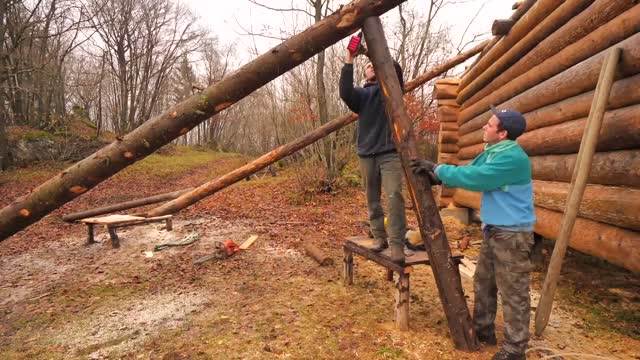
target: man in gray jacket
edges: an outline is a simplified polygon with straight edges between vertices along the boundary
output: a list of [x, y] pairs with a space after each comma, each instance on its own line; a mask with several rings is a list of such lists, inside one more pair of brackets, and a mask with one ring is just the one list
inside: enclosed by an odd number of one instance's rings
[[[401, 163], [393, 139], [385, 109], [383, 99], [372, 64], [368, 63], [365, 67], [365, 76], [366, 84], [362, 87], [354, 87], [353, 76], [353, 60], [359, 53], [352, 55], [348, 50], [340, 79], [340, 96], [349, 108], [359, 115], [357, 123], [357, 147], [366, 193], [370, 226], [375, 242], [373, 250], [380, 252], [389, 246], [391, 260], [398, 263], [404, 263], [404, 238], [406, 231], [406, 218], [405, 207], [402, 191], [402, 181], [403, 173]], [[385, 191], [387, 198], [387, 205], [389, 234], [385, 231], [384, 220], [384, 213], [381, 203], [381, 187]], [[401, 87], [403, 86], [402, 71], [398, 64], [394, 63]]]

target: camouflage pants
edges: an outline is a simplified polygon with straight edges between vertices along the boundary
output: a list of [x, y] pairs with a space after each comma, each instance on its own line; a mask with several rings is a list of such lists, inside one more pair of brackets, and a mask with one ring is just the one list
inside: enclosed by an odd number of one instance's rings
[[[364, 183], [367, 201], [369, 220], [373, 237], [388, 240], [390, 245], [403, 246], [403, 243], [406, 231], [406, 217], [405, 204], [402, 192], [402, 187], [403, 171], [399, 156], [396, 152], [392, 152], [373, 156], [360, 157], [360, 167]], [[381, 192], [383, 188], [387, 198], [387, 210], [388, 216], [389, 234], [387, 234], [384, 224], [384, 213], [381, 201]]]
[[487, 336], [495, 332], [495, 320], [497, 308], [497, 292], [501, 296], [505, 329], [505, 337], [504, 348], [508, 353], [523, 354], [526, 350], [529, 338], [530, 306], [530, 273], [533, 268], [531, 260], [531, 254], [534, 241], [532, 232], [511, 232], [488, 226], [484, 232], [484, 240], [482, 244], [474, 278], [475, 303], [474, 308], [474, 326], [478, 334]]

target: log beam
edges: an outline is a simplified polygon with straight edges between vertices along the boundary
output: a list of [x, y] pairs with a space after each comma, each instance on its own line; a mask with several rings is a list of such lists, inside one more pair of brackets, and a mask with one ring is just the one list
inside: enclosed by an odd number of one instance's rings
[[[594, 89], [608, 48], [613, 46], [622, 48], [623, 54], [617, 79], [640, 73], [640, 8], [636, 6], [593, 32], [579, 41], [565, 48], [551, 58], [516, 78], [476, 103], [462, 110], [458, 119], [462, 136], [482, 127], [491, 116], [489, 109], [491, 104], [499, 104], [501, 108], [510, 107], [524, 113]], [[596, 51], [600, 52], [593, 56]]]
[[596, 0], [593, 4], [570, 20], [559, 29], [542, 41], [533, 49], [514, 64], [487, 84], [464, 102], [464, 106], [468, 108], [479, 100], [486, 97], [511, 81], [538, 65], [546, 61], [565, 48], [575, 43], [593, 31], [599, 28], [635, 5], [635, 0]]
[[295, 35], [201, 92], [170, 108], [162, 114], [148, 121], [127, 135], [63, 171], [28, 194], [0, 210], [0, 241], [23, 229], [57, 208], [87, 191], [124, 168], [147, 156], [162, 146], [177, 138], [213, 115], [227, 108], [282, 74], [290, 70], [360, 28], [365, 18], [380, 15], [400, 4], [404, 0], [356, 0], [342, 7], [334, 13], [300, 33]]
[[[622, 228], [583, 218], [577, 218], [574, 230], [571, 236], [569, 245], [574, 249], [590, 255], [598, 257], [634, 272], [640, 272], [640, 233]], [[535, 211], [537, 220], [534, 231], [547, 239], [556, 239], [559, 232], [563, 214], [555, 211], [536, 206]], [[481, 194], [461, 189], [457, 189], [454, 199], [454, 205], [480, 209]]]
[[409, 160], [418, 157], [412, 122], [404, 108], [401, 89], [393, 65], [380, 19], [376, 17], [370, 17], [364, 21], [364, 32], [370, 55], [380, 86], [381, 92], [384, 97], [385, 107], [393, 133], [393, 138], [402, 162], [408, 189], [415, 209], [421, 234], [431, 261], [431, 265], [454, 345], [458, 349], [475, 352], [479, 347], [462, 289], [460, 275], [454, 263], [444, 229], [430, 185], [426, 177], [416, 177], [409, 169]]

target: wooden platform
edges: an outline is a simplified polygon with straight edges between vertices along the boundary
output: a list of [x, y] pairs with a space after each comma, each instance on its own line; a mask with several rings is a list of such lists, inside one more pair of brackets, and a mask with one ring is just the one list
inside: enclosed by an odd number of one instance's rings
[[[344, 244], [344, 281], [345, 285], [353, 285], [353, 254], [359, 255], [380, 265], [387, 269], [387, 280], [391, 281], [394, 280], [394, 273], [397, 274], [395, 281], [396, 293], [396, 324], [399, 329], [404, 331], [409, 329], [409, 298], [410, 294], [409, 281], [409, 275], [415, 265], [431, 265], [427, 251], [413, 251], [405, 248], [405, 264], [401, 265], [392, 261], [389, 256], [389, 249], [379, 253], [371, 250], [375, 240], [364, 236], [346, 237]], [[458, 266], [464, 257], [461, 253], [452, 253], [452, 259], [455, 266]]]
[[167, 231], [172, 231], [172, 215], [167, 215], [148, 218], [137, 216], [115, 214], [107, 216], [99, 217], [87, 218], [79, 220], [78, 221], [87, 225], [87, 244], [91, 244], [95, 243], [94, 236], [94, 225], [104, 225], [107, 229], [114, 249], [119, 247], [119, 237], [118, 237], [115, 229], [119, 227], [133, 226], [134, 225], [148, 223], [165, 221]]

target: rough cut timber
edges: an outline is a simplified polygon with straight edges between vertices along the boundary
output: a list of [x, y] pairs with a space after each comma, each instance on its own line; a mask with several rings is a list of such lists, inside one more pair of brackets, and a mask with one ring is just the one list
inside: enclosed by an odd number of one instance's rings
[[457, 98], [457, 102], [462, 105], [468, 98], [490, 82], [506, 69], [522, 58], [532, 49], [570, 19], [583, 10], [592, 3], [592, 0], [567, 0], [542, 21], [538, 24], [521, 39], [510, 48], [499, 58], [491, 64], [476, 78], [471, 80], [468, 86], [461, 90]]
[[[640, 272], [640, 233], [638, 232], [624, 229], [599, 222], [581, 218], [577, 218], [570, 240], [570, 247], [577, 250], [603, 259], [634, 272]], [[555, 239], [558, 234], [562, 218], [562, 213], [535, 206], [537, 220], [534, 231], [547, 239]], [[453, 199], [456, 205], [479, 209], [481, 198], [481, 193], [458, 189]]]
[[[333, 120], [295, 140], [278, 148], [219, 178], [208, 182], [185, 194], [178, 198], [151, 210], [149, 214], [168, 214], [176, 212], [197, 202], [233, 184], [283, 158], [303, 148], [336, 130], [356, 120], [356, 115], [350, 114]], [[430, 80], [436, 77], [465, 61], [480, 51], [482, 47], [476, 47], [457, 55], [446, 62], [435, 67], [415, 79], [405, 83], [405, 92], [411, 91]]]
[[[531, 112], [524, 114], [527, 121], [527, 131], [531, 131], [537, 129], [562, 123], [568, 121], [577, 119], [587, 117], [594, 94], [594, 91], [590, 91], [535, 110]], [[616, 109], [635, 104], [640, 104], [640, 75], [636, 75], [631, 77], [619, 80], [614, 83], [607, 105], [608, 110]], [[483, 130], [479, 129], [471, 133], [461, 136], [458, 142], [459, 147], [464, 147], [483, 142], [482, 138]]]
[[[560, 154], [570, 154], [578, 151], [587, 119], [584, 118], [542, 128], [525, 133], [516, 140], [529, 156]], [[601, 152], [608, 151], [638, 148], [640, 143], [640, 104], [607, 112], [599, 139], [597, 150]], [[474, 158], [484, 150], [484, 142], [459, 149], [457, 157], [462, 160]]]
[[467, 85], [493, 63], [499, 59], [506, 51], [512, 47], [563, 2], [562, 0], [538, 0], [533, 5], [516, 23], [512, 28], [508, 35], [499, 40], [494, 47], [486, 53], [465, 75], [461, 80], [460, 87], [462, 91]]
[[401, 89], [393, 65], [380, 19], [376, 17], [371, 17], [365, 20], [363, 29], [370, 54], [380, 86], [393, 135], [394, 141], [402, 162], [409, 193], [416, 211], [420, 232], [431, 261], [431, 265], [454, 345], [458, 349], [469, 351], [478, 350], [479, 345], [463, 293], [460, 276], [452, 257], [444, 229], [429, 182], [426, 177], [416, 177], [409, 169], [409, 160], [418, 157], [412, 122], [404, 108]]
[[87, 191], [124, 168], [145, 157], [167, 143], [186, 133], [198, 124], [230, 106], [259, 88], [360, 28], [365, 18], [382, 14], [400, 4], [403, 0], [357, 0], [342, 7], [337, 11], [304, 31], [290, 38], [198, 94], [192, 96], [158, 116], [148, 121], [127, 135], [67, 169], [38, 187], [28, 194], [0, 210], [0, 241], [4, 239], [38, 220], [50, 212]]
[[[588, 184], [585, 189], [578, 213], [580, 217], [630, 229], [631, 230], [640, 231], [640, 189], [595, 185]], [[534, 193], [535, 205], [551, 210], [562, 212], [566, 206], [566, 201], [569, 189], [569, 183], [561, 182], [553, 182], [534, 180]]]
[[459, 106], [445, 106], [439, 104], [437, 111], [437, 117], [441, 123], [446, 123], [455, 122], [457, 127], [457, 117], [459, 113]]
[[528, 71], [537, 65], [548, 59], [566, 47], [577, 42], [584, 37], [596, 29], [602, 26], [622, 13], [634, 6], [635, 0], [596, 0], [592, 5], [569, 21], [543, 41], [514, 64], [499, 75], [468, 99], [464, 101], [464, 107], [469, 107], [481, 99], [487, 96], [509, 82]]
[[[591, 171], [588, 182], [592, 184], [633, 187], [640, 188], [640, 149], [634, 149], [632, 150], [627, 150], [607, 152], [601, 152], [594, 154]], [[532, 175], [534, 179], [540, 180], [566, 182], [570, 182], [575, 165], [576, 159], [576, 154], [568, 155], [547, 155], [530, 157], [532, 168]]]
[[[488, 110], [490, 104], [499, 104], [499, 108], [514, 108], [525, 113], [594, 89], [599, 77], [599, 72], [608, 50], [605, 50], [574, 66], [531, 88], [527, 85], [528, 90], [519, 93], [520, 89], [514, 94], [520, 94], [504, 102], [500, 102], [503, 89], [519, 86], [529, 81], [533, 84], [538, 84], [537, 79], [545, 63], [539, 66], [511, 82], [497, 92], [478, 102], [472, 106], [485, 106]], [[640, 32], [613, 46], [621, 48], [623, 52], [621, 59], [617, 78], [629, 77], [640, 72]], [[482, 127], [490, 117], [491, 112], [487, 111], [467, 122], [463, 122], [465, 111], [472, 111], [471, 108], [467, 110], [462, 110], [459, 116], [460, 134], [464, 135]], [[526, 80], [530, 76], [533, 80]], [[640, 27], [640, 19], [637, 23]]]

